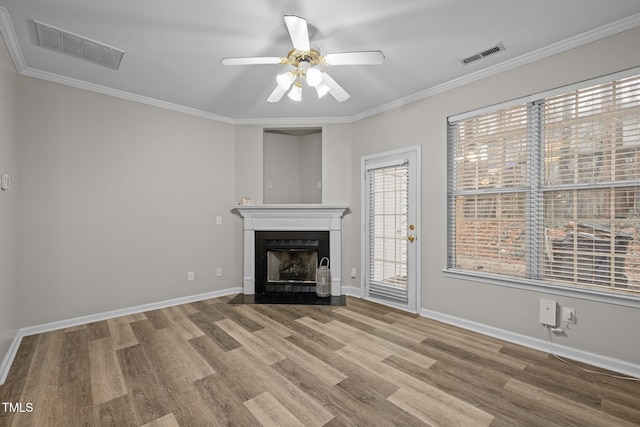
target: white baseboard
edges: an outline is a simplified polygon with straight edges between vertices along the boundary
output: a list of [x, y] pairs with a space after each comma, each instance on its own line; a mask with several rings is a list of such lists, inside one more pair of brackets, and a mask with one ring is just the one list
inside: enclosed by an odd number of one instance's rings
[[213, 298], [219, 297], [242, 292], [242, 287], [236, 287], [223, 290], [205, 293], [147, 304], [100, 313], [39, 325], [22, 328], [23, 336], [27, 336], [90, 323], [127, 315], [134, 314], [157, 309]]
[[0, 386], [4, 384], [10, 368], [15, 357], [17, 353], [22, 337], [19, 330], [18, 330], [15, 335], [7, 352], [0, 366]]
[[[0, 385], [4, 384], [23, 337], [90, 323], [161, 308], [214, 298], [243, 292], [241, 286], [228, 289], [184, 297], [111, 311], [54, 322], [22, 328], [18, 330], [11, 345], [0, 366]], [[419, 314], [428, 318], [517, 344], [549, 353], [550, 349], [546, 340], [538, 339], [430, 310], [421, 309]], [[640, 365], [553, 343], [553, 349], [557, 355], [596, 366], [626, 375], [640, 378]], [[344, 286], [342, 288], [343, 294], [361, 298], [361, 288]]]
[[356, 297], [361, 298], [361, 288], [357, 287], [347, 286], [342, 286], [341, 288], [343, 295], [352, 296]]
[[90, 323], [127, 315], [178, 305], [219, 297], [242, 292], [242, 287], [235, 287], [227, 289], [173, 299], [105, 312], [33, 326], [25, 327], [18, 330], [6, 355], [0, 367], [0, 385], [4, 384], [23, 337]]
[[553, 352], [557, 355], [630, 376], [640, 379], [640, 365], [618, 359], [565, 346], [553, 343], [553, 348], [551, 349], [548, 342], [542, 339], [538, 339], [464, 319], [430, 310], [425, 309], [421, 309], [419, 314], [425, 317], [486, 335], [506, 341], [549, 353]]

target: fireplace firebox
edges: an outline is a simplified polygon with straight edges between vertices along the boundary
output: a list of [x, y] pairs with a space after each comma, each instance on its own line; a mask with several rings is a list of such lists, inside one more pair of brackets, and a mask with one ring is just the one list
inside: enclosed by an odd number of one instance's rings
[[319, 260], [323, 257], [329, 257], [329, 231], [255, 231], [255, 294], [270, 293], [316, 293], [316, 272]]

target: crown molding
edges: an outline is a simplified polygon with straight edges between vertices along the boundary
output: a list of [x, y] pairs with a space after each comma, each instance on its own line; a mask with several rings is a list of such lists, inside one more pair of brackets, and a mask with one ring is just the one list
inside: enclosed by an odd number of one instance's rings
[[115, 97], [148, 105], [160, 108], [183, 113], [228, 124], [235, 124], [235, 120], [229, 117], [224, 116], [180, 105], [111, 88], [86, 82], [79, 80], [25, 67], [18, 73], [23, 76], [35, 78], [67, 86]]
[[235, 119], [233, 124], [240, 125], [255, 125], [278, 126], [316, 126], [324, 124], [339, 124], [350, 123], [353, 121], [348, 117], [301, 117], [297, 118], [258, 118], [254, 119], [250, 118], [246, 119]]
[[1, 6], [0, 7], [0, 32], [4, 39], [11, 57], [19, 74], [26, 67], [25, 61], [18, 43], [14, 28], [13, 26], [7, 9]]
[[578, 47], [633, 28], [640, 26], [640, 13], [638, 13], [601, 27], [586, 32], [562, 41], [531, 52], [501, 63], [424, 90], [379, 106], [350, 117], [350, 122], [354, 122], [413, 103], [485, 78], [505, 72], [522, 66]]
[[160, 100], [102, 86], [63, 76], [34, 69], [27, 66], [23, 55], [18, 43], [16, 34], [7, 9], [0, 6], [0, 32], [4, 38], [11, 57], [18, 73], [23, 76], [30, 77], [63, 85], [119, 98], [165, 109], [183, 113], [228, 124], [235, 124], [235, 120], [229, 117], [224, 116]]
[[353, 123], [436, 95], [459, 87], [551, 56], [607, 37], [635, 27], [640, 26], [640, 13], [622, 19], [512, 59], [429, 88], [351, 116], [342, 117], [270, 118], [234, 118], [220, 115], [209, 112], [101, 86], [37, 70], [27, 67], [16, 37], [7, 9], [0, 6], [0, 29], [18, 73], [22, 75], [132, 101], [233, 125], [286, 125], [299, 126], [308, 125]]

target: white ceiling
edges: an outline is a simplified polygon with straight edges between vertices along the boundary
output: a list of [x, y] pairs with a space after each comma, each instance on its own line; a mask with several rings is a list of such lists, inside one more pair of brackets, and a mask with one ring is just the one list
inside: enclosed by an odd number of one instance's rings
[[[350, 121], [373, 114], [499, 70], [506, 69], [630, 28], [640, 25], [640, 0], [547, 0], [525, 1], [503, 0], [325, 0], [321, 1], [273, 0], [220, 1], [214, 0], [54, 0], [0, 0], [0, 26], [19, 73], [234, 123]], [[292, 46], [282, 17], [287, 13], [307, 18], [312, 46], [323, 54], [358, 50], [382, 50], [386, 58], [383, 65], [330, 67], [330, 74], [352, 95], [348, 101], [339, 104], [329, 95], [319, 100], [311, 88], [304, 88], [302, 103], [297, 103], [285, 97], [277, 105], [265, 102], [275, 85], [275, 77], [289, 65], [223, 66], [219, 61], [225, 57], [248, 56], [285, 56]], [[126, 51], [120, 69], [116, 71], [37, 46], [33, 19]], [[493, 46], [501, 42], [507, 50], [465, 66], [459, 60]]]

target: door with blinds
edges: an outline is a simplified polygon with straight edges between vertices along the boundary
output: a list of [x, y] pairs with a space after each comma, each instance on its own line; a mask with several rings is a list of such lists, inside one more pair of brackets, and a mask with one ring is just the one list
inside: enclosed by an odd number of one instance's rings
[[363, 197], [363, 246], [364, 297], [381, 303], [416, 312], [418, 308], [419, 294], [418, 279], [419, 273], [418, 254], [420, 245], [418, 220], [419, 216], [419, 172], [420, 147], [412, 147], [405, 150], [390, 152], [372, 156], [367, 156], [362, 159], [362, 167], [364, 176]]

